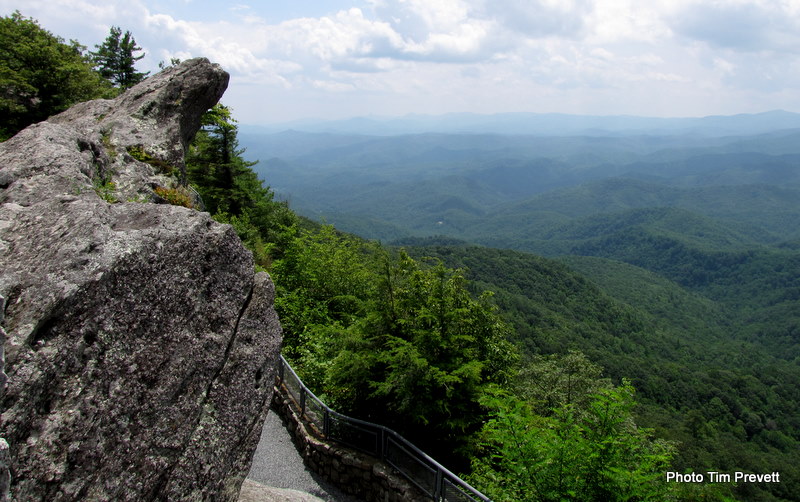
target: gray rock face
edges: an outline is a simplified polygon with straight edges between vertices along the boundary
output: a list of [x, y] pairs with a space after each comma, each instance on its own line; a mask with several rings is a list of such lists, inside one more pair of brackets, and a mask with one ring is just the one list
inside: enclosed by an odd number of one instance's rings
[[[198, 127], [201, 114], [218, 100], [227, 85], [228, 75], [217, 66], [198, 58], [154, 76], [114, 100], [87, 102], [23, 131], [0, 146], [0, 295], [5, 298], [5, 372], [9, 375], [0, 418], [0, 435], [9, 443], [12, 499], [22, 501], [235, 500], [250, 464], [268, 408], [281, 336], [273, 305], [274, 289], [267, 274], [253, 274], [253, 260], [230, 226], [215, 223], [207, 214], [182, 207], [136, 202], [110, 203], [99, 196], [98, 180], [115, 182], [115, 198], [149, 198], [153, 188], [170, 180], [157, 166], [169, 165], [181, 170], [184, 147]], [[143, 163], [128, 153], [132, 146], [148, 154]]]
[[[6, 502], [9, 496], [10, 474], [10, 458], [8, 445], [4, 438], [0, 437], [0, 502]], [[5, 368], [4, 343], [6, 339], [6, 334], [2, 327], [4, 318], [5, 306], [5, 299], [0, 295], [0, 404], [5, 394], [5, 387], [7, 379], [5, 372]]]

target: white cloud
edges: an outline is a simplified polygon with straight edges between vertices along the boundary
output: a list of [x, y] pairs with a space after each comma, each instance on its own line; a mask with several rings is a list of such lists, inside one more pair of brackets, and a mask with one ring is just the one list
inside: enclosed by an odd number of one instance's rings
[[663, 43], [665, 39], [671, 38], [671, 31], [662, 18], [666, 9], [663, 0], [649, 0], [645, 2], [637, 0], [603, 0], [596, 3], [586, 22], [589, 42], [601, 44], [616, 43]]
[[715, 57], [713, 60], [713, 67], [723, 74], [730, 75], [734, 74], [736, 69], [736, 65], [720, 57]]
[[354, 84], [332, 81], [315, 80], [310, 83], [314, 88], [326, 91], [337, 93], [351, 91], [355, 89], [353, 85]]
[[705, 43], [713, 47], [751, 52], [768, 51], [786, 51], [796, 53], [800, 50], [800, 7], [797, 1], [732, 1], [723, 2], [693, 2], [680, 9], [671, 20], [671, 24], [675, 31], [685, 37]]
[[527, 37], [536, 38], [552, 36], [558, 36], [573, 38], [581, 36], [585, 29], [588, 18], [595, 8], [594, 3], [588, 0], [483, 0], [479, 2], [481, 14], [498, 22], [504, 30], [512, 30]]
[[462, 23], [468, 19], [469, 7], [467, 2], [460, 0], [370, 0], [375, 16], [390, 23], [393, 29], [402, 37], [413, 41], [420, 42], [432, 33], [445, 33], [457, 29]]
[[[746, 96], [748, 107], [796, 108], [800, 102], [800, 2], [796, 0], [500, 0], [360, 0], [360, 8], [340, 0], [341, 8], [311, 15], [276, 18], [276, 10], [257, 3], [240, 3], [205, 11], [212, 2], [168, 3], [163, 10], [150, 0], [28, 0], [22, 14], [39, 19], [45, 27], [65, 38], [75, 38], [90, 47], [102, 41], [112, 24], [131, 30], [148, 55], [142, 62], [145, 70], [155, 70], [158, 60], [207, 56], [233, 74], [226, 100], [243, 103], [237, 113], [261, 117], [261, 105], [288, 114], [343, 114], [452, 111], [554, 111], [604, 113], [719, 113], [726, 100], [733, 113]], [[11, 13], [18, 2], [0, 0], [0, 7]], [[281, 12], [303, 12], [300, 3], [286, 8]], [[255, 102], [244, 104], [244, 96], [256, 96]]]

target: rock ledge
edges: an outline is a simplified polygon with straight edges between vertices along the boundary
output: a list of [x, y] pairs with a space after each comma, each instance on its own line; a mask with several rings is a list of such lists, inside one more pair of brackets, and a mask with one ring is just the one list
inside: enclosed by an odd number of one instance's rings
[[[180, 175], [185, 146], [199, 126], [200, 116], [219, 99], [227, 85], [229, 75], [206, 60], [196, 58], [154, 76], [115, 99], [87, 102], [23, 131], [0, 146], [0, 294], [5, 300], [5, 371], [9, 378], [2, 400], [0, 434], [9, 444], [12, 500], [49, 501], [235, 500], [249, 467], [272, 394], [273, 370], [281, 342], [280, 327], [273, 306], [274, 287], [266, 274], [253, 275], [253, 260], [230, 226], [218, 224], [206, 214], [182, 207], [133, 202], [109, 203], [97, 186], [114, 182], [116, 200], [149, 198], [154, 186], [168, 184], [171, 175], [158, 169], [168, 165]], [[147, 153], [146, 163], [131, 153], [136, 147]]]

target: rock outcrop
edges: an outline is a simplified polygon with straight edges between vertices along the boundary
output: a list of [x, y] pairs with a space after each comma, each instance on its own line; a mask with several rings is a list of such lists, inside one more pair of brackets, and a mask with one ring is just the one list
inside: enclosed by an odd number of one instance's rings
[[250, 479], [246, 479], [243, 485], [237, 502], [324, 502], [323, 499], [307, 493], [290, 489], [282, 489], [263, 485]]
[[206, 60], [196, 58], [154, 76], [115, 99], [87, 102], [23, 131], [0, 145], [0, 295], [5, 298], [5, 370], [8, 380], [2, 402], [0, 434], [9, 444], [12, 501], [56, 501], [235, 500], [250, 464], [271, 399], [275, 363], [280, 345], [280, 327], [273, 306], [274, 287], [266, 273], [254, 274], [253, 260], [230, 226], [218, 224], [203, 212], [167, 204], [153, 204], [155, 187], [173, 188], [183, 172], [182, 157], [204, 111], [217, 102], [227, 86], [228, 74]]

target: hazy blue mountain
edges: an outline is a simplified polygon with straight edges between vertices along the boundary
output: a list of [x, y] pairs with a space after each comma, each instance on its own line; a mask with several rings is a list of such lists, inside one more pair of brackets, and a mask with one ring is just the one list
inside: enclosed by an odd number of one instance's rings
[[[757, 246], [800, 239], [800, 114], [770, 112], [761, 114], [683, 119], [657, 119], [637, 117], [593, 117], [530, 114], [415, 116], [393, 119], [373, 118], [326, 124], [337, 133], [292, 131], [264, 134], [263, 130], [244, 128], [239, 138], [248, 158], [260, 160], [255, 169], [299, 213], [369, 238], [385, 240], [444, 235], [492, 246], [523, 249], [549, 255], [563, 254], [615, 232], [634, 232], [635, 228], [675, 237], [679, 242], [716, 246]], [[453, 131], [456, 126], [469, 131], [489, 130], [493, 133], [425, 133], [377, 136], [382, 131]], [[580, 135], [562, 135], [579, 130]]]
[[265, 133], [292, 130], [308, 132], [389, 136], [424, 133], [487, 133], [507, 135], [541, 135], [545, 136], [584, 135], [628, 135], [632, 134], [709, 136], [746, 135], [758, 134], [783, 129], [800, 128], [800, 114], [777, 110], [758, 114], [743, 114], [731, 116], [712, 116], [696, 118], [662, 118], [627, 116], [587, 116], [549, 113], [545, 114], [529, 113], [505, 113], [489, 115], [466, 113], [454, 113], [436, 116], [415, 114], [398, 117], [359, 117], [341, 120], [306, 120], [260, 126], [242, 126], [242, 133]]

